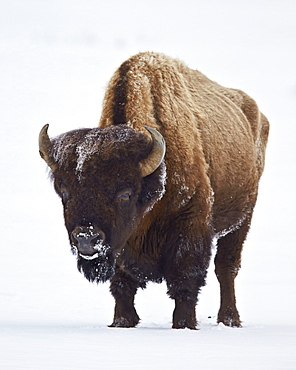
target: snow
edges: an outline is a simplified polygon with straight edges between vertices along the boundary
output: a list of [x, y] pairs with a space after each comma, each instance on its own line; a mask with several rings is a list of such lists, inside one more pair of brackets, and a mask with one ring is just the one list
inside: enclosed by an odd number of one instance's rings
[[[1, 203], [0, 314], [0, 369], [6, 369], [176, 369], [296, 369], [296, 342], [295, 205], [295, 174], [296, 25], [295, 21], [296, 3], [292, 0], [233, 0], [200, 2], [195, 0], [149, 0], [142, 2], [133, 0], [85, 1], [73, 0], [27, 1], [11, 0], [1, 4], [0, 21], [1, 129], [0, 184]], [[107, 328], [112, 323], [114, 303], [106, 284], [92, 285], [77, 271], [75, 257], [71, 254], [62, 214], [62, 206], [46, 175], [46, 166], [38, 155], [38, 134], [44, 124], [50, 123], [50, 135], [54, 136], [79, 127], [95, 127], [99, 121], [104, 90], [109, 79], [117, 67], [132, 54], [148, 50], [162, 52], [182, 60], [223, 85], [242, 89], [254, 98], [271, 122], [271, 132], [267, 154], [266, 168], [261, 182], [258, 201], [250, 234], [244, 248], [242, 267], [236, 282], [238, 308], [244, 325], [243, 329], [231, 329], [215, 324], [219, 303], [219, 289], [211, 264], [207, 285], [202, 291], [197, 311], [199, 331], [171, 330], [173, 303], [166, 295], [166, 285], [150, 284], [136, 295], [136, 307], [142, 323], [135, 329]]]
[[77, 171], [79, 177], [81, 176], [81, 172], [82, 172], [85, 161], [89, 160], [93, 154], [95, 154], [98, 150], [98, 145], [96, 144], [98, 136], [98, 132], [96, 131], [90, 131], [89, 133], [85, 135], [85, 139], [81, 144], [77, 146], [76, 151], [78, 155], [76, 170], [76, 173]]

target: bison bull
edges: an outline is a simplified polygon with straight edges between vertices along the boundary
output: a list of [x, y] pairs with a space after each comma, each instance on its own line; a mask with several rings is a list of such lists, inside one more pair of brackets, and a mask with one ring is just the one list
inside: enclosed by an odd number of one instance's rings
[[88, 280], [97, 282], [111, 280], [110, 290], [115, 299], [114, 327], [135, 327], [140, 320], [134, 306], [134, 297], [138, 288], [144, 288], [148, 281], [160, 282], [165, 279], [169, 296], [174, 299], [173, 328], [197, 328], [195, 308], [199, 291], [205, 282], [213, 241], [217, 242], [217, 252], [215, 258], [215, 270], [221, 289], [221, 304], [217, 319], [226, 325], [239, 327], [241, 323], [235, 300], [234, 281], [240, 267], [242, 245], [248, 232], [257, 196], [259, 179], [262, 173], [269, 127], [268, 121], [251, 98], [240, 90], [225, 88], [210, 80], [198, 71], [190, 69], [180, 61], [155, 53], [141, 53], [124, 62], [110, 80], [105, 96], [99, 128], [75, 130], [50, 139], [47, 133], [48, 125], [44, 126], [39, 135], [40, 154], [51, 169], [55, 190], [62, 199], [65, 222], [72, 250], [76, 254], [78, 268]]

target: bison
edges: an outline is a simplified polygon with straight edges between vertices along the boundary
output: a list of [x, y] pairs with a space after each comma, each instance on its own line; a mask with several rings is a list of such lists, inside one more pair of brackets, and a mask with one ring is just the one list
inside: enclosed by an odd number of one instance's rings
[[72, 251], [77, 257], [78, 268], [90, 282], [111, 281], [110, 290], [115, 300], [115, 309], [112, 327], [135, 327], [140, 320], [133, 303], [137, 288], [145, 288], [148, 281], [159, 282], [166, 280], [168, 296], [175, 300], [172, 327], [196, 329], [197, 323], [195, 310], [200, 289], [204, 286], [213, 246], [216, 242], [215, 271], [221, 290], [221, 304], [216, 321], [232, 327], [241, 327], [241, 322], [236, 305], [234, 282], [240, 267], [242, 246], [249, 229], [258, 191], [258, 183], [264, 167], [265, 150], [269, 131], [268, 121], [251, 98], [240, 90], [222, 87], [198, 71], [188, 68], [183, 62], [158, 53], [147, 52], [135, 55], [123, 63], [112, 77], [106, 90], [99, 127], [74, 130], [51, 139], [48, 135], [48, 124], [43, 127], [39, 136], [39, 153], [50, 168], [55, 189], [63, 203], [64, 217]]

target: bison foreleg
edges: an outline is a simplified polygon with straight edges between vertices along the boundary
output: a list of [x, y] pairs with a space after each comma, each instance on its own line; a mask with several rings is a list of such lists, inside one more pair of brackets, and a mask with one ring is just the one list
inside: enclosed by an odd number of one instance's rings
[[217, 323], [222, 322], [225, 326], [241, 327], [241, 320], [236, 306], [236, 302], [234, 281], [240, 268], [242, 246], [248, 232], [250, 223], [250, 215], [244, 222], [239, 229], [232, 232], [218, 240], [218, 244], [217, 253], [215, 257], [215, 272], [220, 285], [220, 310], [219, 308]]
[[176, 329], [182, 329], [187, 328], [192, 329], [196, 329], [197, 324], [196, 315], [196, 309], [197, 297], [200, 289], [205, 283], [205, 275], [204, 278], [189, 278], [183, 277], [182, 280], [173, 280], [167, 279], [168, 287], [168, 294], [171, 298], [175, 300], [175, 308], [173, 314], [173, 323], [172, 327]]
[[118, 270], [113, 277], [111, 281], [110, 291], [115, 299], [115, 306], [113, 323], [109, 327], [135, 327], [138, 323], [140, 319], [135, 309], [134, 304], [134, 297], [136, 293], [138, 287], [138, 283], [134, 279], [124, 272], [120, 270]]
[[175, 308], [173, 314], [173, 326], [171, 326], [175, 329], [182, 329], [187, 328], [195, 330], [197, 325], [196, 314], [195, 310], [196, 302], [191, 300], [185, 301], [179, 300], [175, 300]]
[[[165, 278], [167, 282], [168, 290], [168, 295], [175, 300], [175, 308], [173, 314], [173, 328], [181, 329], [182, 328], [196, 329], [197, 323], [195, 309], [200, 289], [204, 286], [211, 254], [211, 239], [208, 237], [196, 237], [193, 228], [191, 228], [192, 234], [186, 236], [180, 231], [176, 239], [176, 249], [171, 248], [174, 252], [173, 260], [169, 259], [165, 267]], [[187, 226], [182, 225], [185, 231]]]

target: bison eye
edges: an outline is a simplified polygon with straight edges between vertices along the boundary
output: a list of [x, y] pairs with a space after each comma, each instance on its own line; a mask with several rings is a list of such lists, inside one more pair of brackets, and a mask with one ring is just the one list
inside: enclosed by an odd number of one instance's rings
[[69, 194], [67, 190], [63, 185], [61, 188], [60, 195], [61, 193], [61, 197], [64, 202], [68, 200], [69, 196]]
[[68, 198], [68, 193], [65, 191], [64, 190], [61, 194], [61, 195], [64, 201], [65, 200]]
[[120, 191], [117, 195], [117, 200], [122, 203], [124, 203], [129, 202], [131, 198], [132, 192], [130, 189], [125, 189], [127, 190]]

